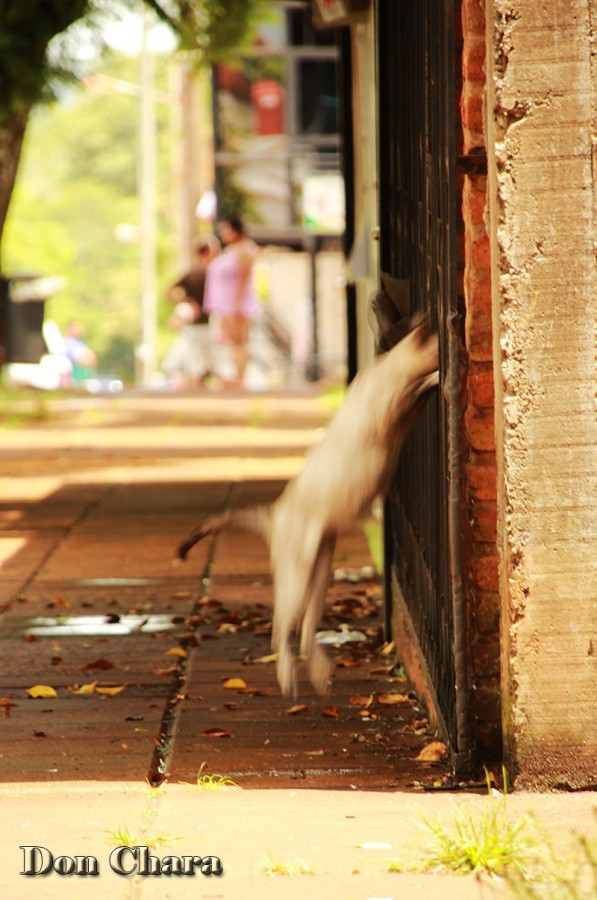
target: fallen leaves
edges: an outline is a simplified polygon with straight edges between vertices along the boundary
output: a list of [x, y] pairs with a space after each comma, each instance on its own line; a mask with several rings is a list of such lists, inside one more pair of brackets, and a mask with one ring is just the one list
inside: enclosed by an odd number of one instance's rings
[[236, 690], [239, 694], [254, 695], [262, 695], [263, 693], [259, 688], [248, 685], [243, 679], [236, 677], [227, 679], [222, 683], [222, 687], [229, 690]]
[[181, 647], [172, 647], [164, 652], [164, 655], [177, 656], [177, 657], [186, 658], [187, 654], [185, 650]]
[[115, 664], [111, 661], [107, 659], [103, 658], [99, 658], [95, 660], [88, 663], [82, 667], [82, 671], [86, 671], [94, 669], [107, 670], [115, 668]]
[[247, 684], [243, 679], [239, 678], [228, 678], [223, 682], [222, 687], [226, 689], [234, 690], [245, 689], [247, 688]]
[[304, 704], [295, 704], [286, 710], [286, 715], [297, 715], [308, 711], [308, 706]]
[[98, 694], [108, 696], [114, 696], [118, 694], [123, 691], [126, 685], [122, 684], [123, 685], [98, 685], [95, 690]]
[[58, 696], [55, 689], [50, 685], [37, 684], [26, 690], [26, 692], [32, 699], [43, 699], [54, 698]]
[[217, 727], [213, 727], [205, 730], [201, 736], [212, 739], [227, 738], [231, 738], [234, 736], [226, 729]]
[[172, 665], [167, 667], [156, 667], [153, 671], [156, 676], [168, 676], [177, 673], [178, 669], [176, 665]]
[[18, 704], [14, 703], [12, 695], [6, 695], [0, 699], [0, 708], [4, 708], [6, 718], [10, 717], [10, 711], [12, 707], [18, 706]]
[[410, 700], [407, 695], [400, 693], [384, 693], [377, 695], [377, 702], [383, 705], [410, 705]]
[[[126, 684], [111, 685], [113, 684], [100, 684], [96, 681], [87, 683], [67, 685], [67, 690], [72, 694], [80, 696], [89, 696], [96, 693], [102, 696], [114, 696], [125, 690]], [[55, 688], [49, 685], [38, 684], [26, 689], [26, 693], [33, 699], [44, 699], [57, 698], [58, 694]]]
[[415, 762], [429, 763], [433, 763], [441, 761], [447, 752], [446, 746], [443, 742], [437, 741], [433, 741], [424, 747], [414, 759]]
[[358, 667], [360, 664], [358, 660], [343, 658], [341, 658], [336, 661], [336, 667], [341, 668], [351, 668]]
[[60, 596], [54, 596], [51, 603], [47, 605], [57, 607], [67, 610], [72, 610], [72, 603], [71, 601]]
[[67, 688], [71, 693], [79, 695], [89, 695], [93, 693], [97, 685], [97, 681], [96, 681], [78, 686], [77, 684], [67, 686]]
[[357, 706], [361, 706], [370, 707], [374, 702], [374, 696], [375, 695], [371, 694], [367, 696], [361, 695], [356, 695], [351, 697], [350, 700], [351, 705]]
[[278, 653], [274, 653], [257, 658], [244, 660], [246, 662], [252, 664], [266, 664], [275, 662], [278, 658]]

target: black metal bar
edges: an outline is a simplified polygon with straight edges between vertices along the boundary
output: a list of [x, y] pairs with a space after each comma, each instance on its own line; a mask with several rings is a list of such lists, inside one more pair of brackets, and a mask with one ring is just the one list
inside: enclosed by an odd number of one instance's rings
[[[455, 228], [453, 30], [453, 0], [421, 0], [417, 3], [376, 0], [380, 102], [379, 108], [381, 269], [412, 283], [411, 312], [422, 311], [438, 326], [442, 383], [446, 375], [449, 343], [447, 325], [456, 304], [455, 253]], [[457, 753], [466, 714], [462, 705], [462, 606], [453, 601], [457, 579], [454, 567], [455, 522], [449, 511], [450, 478], [454, 478], [454, 469], [449, 467], [449, 425], [454, 429], [456, 408], [450, 409], [440, 391], [429, 402], [403, 449], [396, 477], [385, 511], [386, 553], [403, 596], [434, 686], [440, 713]], [[455, 661], [455, 615], [458, 626], [459, 669], [457, 682]], [[386, 590], [392, 581], [386, 576]]]

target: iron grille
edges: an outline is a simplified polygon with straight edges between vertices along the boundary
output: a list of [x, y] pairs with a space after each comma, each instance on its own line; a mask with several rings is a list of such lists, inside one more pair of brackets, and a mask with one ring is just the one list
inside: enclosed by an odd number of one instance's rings
[[[439, 330], [441, 366], [446, 367], [449, 319], [455, 300], [455, 231], [454, 124], [455, 107], [453, 71], [454, 49], [452, 0], [377, 0], [379, 98], [381, 269], [410, 283], [411, 311], [425, 311]], [[439, 391], [430, 400], [403, 449], [393, 488], [386, 504], [386, 569], [391, 569], [398, 582], [420, 643], [442, 716], [453, 745], [457, 750], [456, 683], [453, 644], [454, 640], [449, 545], [448, 482], [448, 428], [446, 403]]]

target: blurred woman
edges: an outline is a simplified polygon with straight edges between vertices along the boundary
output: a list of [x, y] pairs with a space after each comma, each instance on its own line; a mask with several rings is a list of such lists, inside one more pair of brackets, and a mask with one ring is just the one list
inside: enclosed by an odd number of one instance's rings
[[247, 348], [250, 324], [259, 315], [260, 305], [253, 284], [253, 268], [258, 252], [256, 244], [246, 236], [244, 224], [238, 217], [230, 216], [221, 222], [219, 230], [220, 239], [224, 247], [223, 252], [212, 261], [208, 269], [205, 287], [204, 306], [206, 311], [218, 317], [222, 340], [232, 345], [237, 377], [231, 386], [242, 387], [249, 356]]

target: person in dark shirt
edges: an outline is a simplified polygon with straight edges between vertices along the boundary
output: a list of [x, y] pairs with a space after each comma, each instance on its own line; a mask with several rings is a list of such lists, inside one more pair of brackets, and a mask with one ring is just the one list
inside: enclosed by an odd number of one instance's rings
[[200, 386], [211, 370], [212, 364], [211, 343], [209, 329], [209, 315], [204, 309], [203, 303], [206, 273], [208, 264], [219, 251], [220, 245], [216, 238], [198, 238], [194, 246], [194, 260], [191, 269], [169, 288], [166, 293], [167, 298], [175, 306], [170, 321], [171, 326], [181, 332], [163, 360], [162, 369], [175, 386], [183, 387], [187, 385]]

